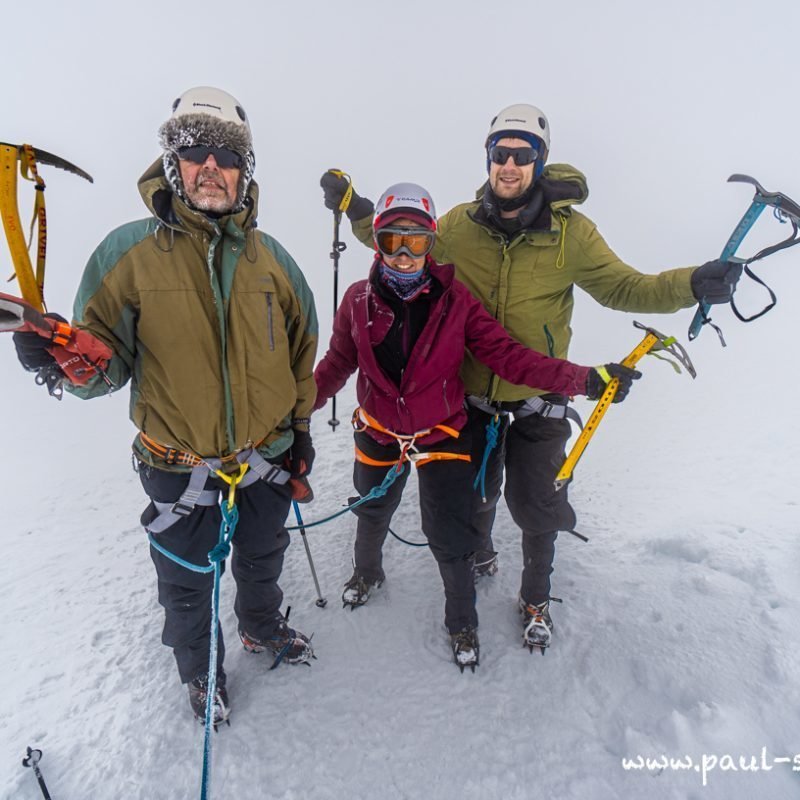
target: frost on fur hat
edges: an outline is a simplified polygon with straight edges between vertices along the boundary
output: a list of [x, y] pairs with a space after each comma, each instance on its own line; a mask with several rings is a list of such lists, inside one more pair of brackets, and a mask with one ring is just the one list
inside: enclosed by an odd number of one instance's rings
[[199, 87], [186, 92], [173, 103], [173, 115], [159, 128], [159, 142], [164, 151], [163, 162], [166, 177], [173, 190], [186, 202], [185, 194], [178, 164], [178, 150], [185, 147], [205, 146], [229, 149], [239, 154], [243, 161], [237, 191], [237, 197], [232, 213], [236, 213], [243, 208], [255, 166], [255, 160], [249, 123], [244, 110], [235, 98], [223, 91], [209, 87]]

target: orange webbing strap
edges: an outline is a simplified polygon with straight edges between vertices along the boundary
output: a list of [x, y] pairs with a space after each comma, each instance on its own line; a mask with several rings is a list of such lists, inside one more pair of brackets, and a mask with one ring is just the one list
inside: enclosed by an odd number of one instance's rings
[[[386, 428], [379, 422], [368, 414], [363, 408], [357, 407], [354, 412], [352, 421], [353, 425], [356, 430], [364, 430], [364, 427], [369, 427], [380, 432], [388, 435], [396, 439], [400, 442], [404, 442], [408, 441], [412, 442], [418, 438], [428, 435], [434, 430], [440, 430], [455, 438], [460, 438], [460, 431], [445, 425], [439, 424], [427, 429], [422, 430], [409, 435], [402, 434], [398, 434]], [[361, 427], [357, 426], [357, 421], [362, 423]]]
[[[206, 463], [206, 460], [189, 452], [183, 451], [161, 444], [144, 433], [140, 431], [139, 438], [142, 445], [150, 452], [163, 460], [166, 464], [174, 464], [194, 467]], [[237, 460], [237, 453], [232, 453], [218, 458], [221, 464], [228, 464]], [[254, 451], [262, 442], [258, 442], [251, 447]]]
[[395, 461], [380, 461], [367, 456], [356, 444], [355, 449], [355, 457], [358, 462], [373, 466], [398, 466], [407, 460], [415, 464], [419, 467], [431, 461], [444, 460], [456, 460], [471, 461], [471, 455], [446, 452], [418, 452], [415, 443], [418, 438], [428, 435], [434, 430], [440, 430], [455, 438], [459, 438], [460, 432], [452, 427], [441, 425], [436, 425], [410, 435], [398, 434], [386, 428], [361, 408], [357, 407], [353, 414], [352, 421], [355, 431], [363, 431], [368, 427], [386, 435], [393, 437], [397, 442], [401, 450], [399, 459]]
[[46, 187], [44, 181], [38, 173], [33, 147], [24, 143], [21, 147], [20, 160], [20, 169], [22, 178], [35, 182], [35, 199], [28, 244], [29, 250], [32, 243], [34, 227], [38, 223], [36, 274], [36, 282], [43, 300], [44, 296], [45, 265], [47, 242], [47, 226], [44, 191]]
[[205, 463], [204, 460], [193, 454], [163, 445], [149, 437], [143, 432], [139, 432], [139, 439], [142, 445], [150, 452], [163, 460], [166, 464], [175, 464], [194, 467]]

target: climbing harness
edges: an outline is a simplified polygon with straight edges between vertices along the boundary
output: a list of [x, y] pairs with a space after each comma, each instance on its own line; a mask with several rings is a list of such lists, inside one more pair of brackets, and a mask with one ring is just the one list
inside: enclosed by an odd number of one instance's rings
[[[555, 490], [559, 491], [570, 481], [574, 469], [598, 427], [615, 396], [619, 385], [619, 378], [613, 378], [608, 383], [604, 392], [580, 435], [573, 446], [555, 479]], [[692, 378], [696, 377], [696, 371], [686, 351], [674, 337], [669, 337], [650, 327], [634, 322], [635, 327], [645, 331], [645, 336], [629, 355], [620, 363], [624, 366], [632, 368], [646, 355], [654, 351], [667, 353], [683, 365]], [[678, 372], [680, 368], [670, 359], [660, 355], [663, 360], [669, 361]]]
[[[735, 316], [743, 322], [750, 322], [764, 315], [775, 306], [777, 299], [773, 291], [757, 276], [749, 269], [750, 264], [776, 252], [800, 243], [798, 228], [800, 224], [800, 206], [784, 194], [777, 192], [768, 192], [752, 177], [736, 173], [728, 178], [728, 182], [750, 183], [756, 190], [750, 205], [728, 240], [720, 257], [720, 261], [730, 261], [744, 265], [744, 273], [753, 280], [765, 287], [770, 296], [770, 302], [759, 312], [749, 317], [742, 316], [732, 297], [730, 304]], [[747, 260], [735, 257], [735, 253], [754, 224], [766, 207], [772, 207], [775, 218], [781, 223], [790, 222], [792, 229], [790, 236], [777, 244], [766, 247]], [[721, 329], [711, 322], [709, 314], [711, 305], [702, 298], [689, 327], [688, 336], [690, 342], [698, 336], [704, 325], [708, 324], [717, 332], [722, 346], [726, 345]]]
[[473, 489], [480, 487], [480, 493], [483, 504], [487, 502], [485, 480], [489, 459], [499, 440], [501, 424], [501, 418], [513, 414], [516, 419], [521, 419], [534, 415], [550, 419], [567, 419], [574, 422], [583, 430], [583, 422], [578, 412], [566, 403], [554, 403], [540, 396], [532, 397], [519, 404], [512, 404], [514, 408], [505, 408], [499, 404], [491, 404], [485, 399], [469, 394], [466, 399], [468, 404], [492, 416], [491, 420], [485, 427], [486, 442], [480, 467], [473, 483]]
[[394, 466], [410, 461], [419, 467], [432, 461], [453, 460], [471, 461], [471, 455], [441, 451], [419, 451], [416, 445], [417, 440], [425, 437], [437, 430], [445, 433], [449, 436], [456, 439], [460, 438], [460, 432], [452, 427], [440, 424], [416, 432], [412, 434], [399, 434], [385, 427], [361, 408], [357, 407], [354, 412], [351, 420], [355, 432], [362, 432], [369, 428], [395, 439], [400, 449], [399, 458], [393, 461], [376, 460], [367, 455], [356, 445], [355, 450], [355, 457], [357, 461], [372, 466]]

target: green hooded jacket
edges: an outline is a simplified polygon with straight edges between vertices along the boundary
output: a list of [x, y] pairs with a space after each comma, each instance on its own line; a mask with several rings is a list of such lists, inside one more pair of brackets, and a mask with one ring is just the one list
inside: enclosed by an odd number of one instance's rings
[[[252, 181], [244, 210], [215, 220], [189, 208], [168, 186], [160, 159], [139, 180], [140, 193], [152, 216], [117, 228], [101, 243], [88, 262], [74, 303], [74, 323], [108, 344], [115, 353], [106, 372], [117, 390], [131, 380], [130, 416], [137, 428], [159, 443], [204, 457], [224, 456], [261, 442], [259, 452], [270, 457], [285, 451], [293, 442], [292, 419], [308, 419], [316, 396], [313, 374], [317, 343], [317, 321], [313, 295], [296, 263], [276, 240], [255, 228], [258, 188]], [[107, 393], [108, 387], [98, 375], [85, 387], [68, 387], [72, 393], [85, 398]], [[147, 451], [137, 437], [133, 448], [142, 460], [162, 468], [166, 465]], [[302, 420], [294, 426], [308, 428]]]
[[[696, 303], [689, 284], [694, 266], [645, 275], [620, 260], [605, 242], [592, 221], [572, 208], [589, 196], [585, 176], [567, 164], [548, 164], [537, 184], [544, 197], [544, 207], [549, 206], [549, 223], [542, 226], [540, 214], [535, 228], [526, 227], [509, 239], [489, 224], [482, 206], [482, 189], [475, 201], [458, 205], [439, 219], [437, 239], [432, 255], [438, 262], [454, 264], [457, 276], [514, 338], [532, 349], [566, 360], [571, 336], [574, 285], [579, 286], [605, 307], [631, 312], [670, 313]], [[527, 399], [532, 393], [528, 387], [514, 385], [502, 380], [466, 352], [462, 375], [467, 393], [496, 403]], [[353, 233], [365, 244], [372, 242], [371, 217], [353, 222]]]

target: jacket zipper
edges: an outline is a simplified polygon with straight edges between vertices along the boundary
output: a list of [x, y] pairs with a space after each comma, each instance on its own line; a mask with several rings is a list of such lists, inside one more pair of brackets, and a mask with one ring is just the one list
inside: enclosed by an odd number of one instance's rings
[[268, 320], [269, 348], [272, 352], [275, 350], [275, 346], [273, 328], [272, 294], [271, 292], [266, 293]]
[[544, 324], [543, 328], [547, 341], [548, 353], [550, 357], [555, 357], [554, 344], [554, 339], [549, 329], [547, 324]]

